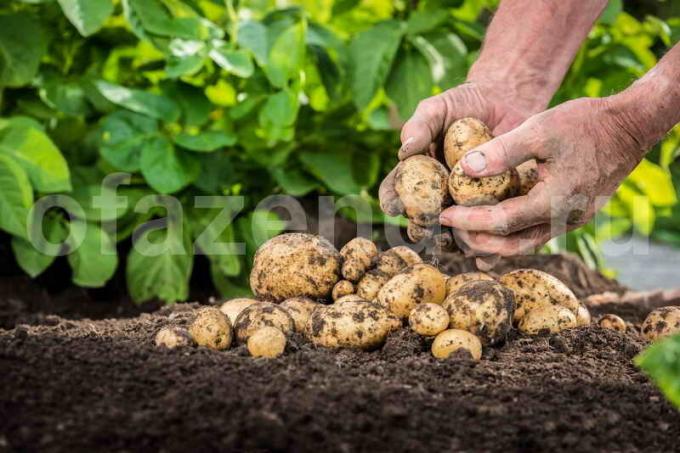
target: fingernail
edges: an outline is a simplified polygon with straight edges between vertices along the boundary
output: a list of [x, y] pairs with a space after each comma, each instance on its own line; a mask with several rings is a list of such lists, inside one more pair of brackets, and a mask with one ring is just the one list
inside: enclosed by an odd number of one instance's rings
[[486, 167], [486, 159], [483, 153], [478, 151], [474, 151], [465, 155], [464, 159], [467, 166], [473, 170], [473, 171], [478, 172], [483, 171]]
[[400, 150], [406, 152], [408, 151], [409, 145], [413, 143], [415, 141], [415, 137], [411, 136], [412, 137], [409, 137], [403, 142], [401, 147]]

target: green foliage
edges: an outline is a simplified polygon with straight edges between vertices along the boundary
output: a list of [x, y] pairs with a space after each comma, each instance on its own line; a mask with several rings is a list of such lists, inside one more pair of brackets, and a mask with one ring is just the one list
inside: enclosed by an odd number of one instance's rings
[[680, 335], [676, 335], [655, 343], [635, 358], [636, 365], [652, 378], [670, 402], [680, 409]]

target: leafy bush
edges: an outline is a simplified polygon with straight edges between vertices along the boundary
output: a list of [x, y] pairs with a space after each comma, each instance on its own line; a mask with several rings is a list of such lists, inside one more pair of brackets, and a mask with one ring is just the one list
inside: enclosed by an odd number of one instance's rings
[[680, 409], [680, 335], [676, 335], [663, 340], [651, 346], [635, 358], [635, 363], [652, 378], [662, 391], [668, 400]]
[[[399, 122], [409, 116], [420, 99], [462, 82], [480, 47], [486, 21], [497, 0], [395, 2], [380, 0], [305, 1], [277, 10], [270, 1], [166, 0], [11, 0], [0, 5], [0, 229], [12, 234], [12, 248], [21, 267], [33, 277], [48, 268], [57, 254], [67, 255], [75, 284], [87, 287], [103, 286], [121, 264], [117, 244], [134, 239], [135, 248], [124, 257], [129, 291], [137, 302], [157, 297], [170, 302], [187, 298], [194, 249], [208, 255], [215, 286], [227, 296], [247, 292], [247, 269], [258, 242], [282, 230], [282, 222], [257, 206], [269, 194], [355, 196], [373, 209], [373, 222], [400, 222], [381, 216], [376, 199], [377, 184], [395, 162]], [[647, 17], [641, 22], [621, 11], [621, 1], [613, 1], [577, 58], [556, 100], [607, 94], [620, 89], [654, 64], [658, 55], [679, 37], [680, 21]], [[569, 236], [565, 245], [589, 256], [597, 251], [595, 240], [634, 229], [650, 235], [658, 217], [679, 219], [670, 173], [680, 135], [675, 133], [629, 178], [603, 216], [607, 229], [597, 223]], [[210, 249], [217, 242], [246, 242], [245, 255]], [[195, 204], [195, 196], [237, 196], [225, 205]], [[677, 222], [671, 221], [656, 234], [661, 238], [671, 229], [678, 238]], [[644, 199], [645, 210], [631, 207], [634, 196]], [[118, 197], [127, 197], [127, 205], [117, 206]], [[28, 214], [46, 210], [45, 218]], [[219, 216], [223, 229], [211, 222]]]

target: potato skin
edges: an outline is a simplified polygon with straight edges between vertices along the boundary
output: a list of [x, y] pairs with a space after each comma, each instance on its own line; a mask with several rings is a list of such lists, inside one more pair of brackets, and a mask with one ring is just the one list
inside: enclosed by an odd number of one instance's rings
[[516, 167], [519, 179], [519, 189], [517, 195], [522, 196], [528, 194], [530, 191], [538, 182], [539, 177], [538, 168], [536, 161], [532, 159], [523, 163]]
[[431, 240], [434, 234], [434, 230], [430, 228], [418, 225], [418, 224], [410, 220], [409, 219], [407, 227], [407, 235], [411, 242], [416, 243], [425, 240]]
[[378, 303], [402, 319], [406, 319], [414, 307], [421, 303], [430, 303], [441, 304], [446, 296], [446, 281], [444, 275], [437, 269], [430, 265], [421, 263], [411, 267], [391, 278], [380, 290], [377, 297]]
[[605, 314], [598, 320], [598, 324], [600, 328], [614, 330], [621, 332], [626, 332], [627, 328], [626, 324], [624, 320], [618, 316], [614, 314]]
[[155, 337], [155, 342], [156, 346], [171, 349], [178, 347], [188, 346], [192, 344], [192, 340], [188, 331], [182, 327], [174, 326], [166, 326], [158, 331]]
[[434, 336], [447, 329], [449, 325], [449, 317], [448, 313], [441, 305], [430, 303], [423, 303], [416, 306], [409, 315], [409, 325], [412, 330], [418, 334], [424, 336]]
[[458, 291], [461, 287], [468, 283], [472, 281], [496, 281], [493, 277], [486, 273], [482, 272], [468, 272], [450, 276], [447, 280], [446, 287], [447, 292], [447, 296], [453, 294]]
[[448, 190], [456, 205], [468, 206], [494, 205], [517, 194], [519, 187], [519, 177], [515, 169], [511, 169], [499, 175], [480, 178], [467, 177], [459, 162], [453, 168], [448, 181]]
[[242, 310], [251, 305], [258, 302], [256, 299], [248, 298], [236, 298], [224, 302], [220, 307], [220, 311], [228, 317], [230, 322], [233, 326], [238, 316]]
[[264, 327], [273, 327], [277, 328], [287, 335], [294, 330], [294, 323], [293, 319], [287, 310], [274, 303], [266, 302], [259, 302], [256, 304], [251, 305], [240, 313], [234, 325], [234, 328], [237, 340], [241, 343], [246, 342], [249, 337], [257, 330]]
[[340, 254], [329, 241], [322, 237], [303, 233], [288, 233], [274, 237], [261, 246], [256, 253], [250, 279], [251, 288], [256, 296], [261, 299], [279, 302], [291, 297], [303, 296], [315, 299], [328, 299], [334, 286], [340, 278], [342, 260]]
[[525, 314], [519, 322], [518, 329], [523, 333], [530, 335], [536, 335], [543, 332], [556, 333], [569, 329], [577, 327], [576, 315], [570, 310], [565, 307], [558, 305], [545, 304], [531, 310]]
[[348, 280], [341, 280], [333, 287], [332, 294], [332, 300], [336, 300], [347, 295], [354, 294], [355, 290], [354, 285]]
[[439, 220], [439, 215], [443, 208], [451, 203], [447, 187], [448, 172], [444, 166], [435, 159], [422, 155], [415, 155], [401, 162], [397, 168], [395, 176], [395, 189], [404, 207], [407, 217], [413, 222], [422, 226], [435, 225]]
[[285, 309], [293, 319], [295, 331], [303, 333], [308, 319], [314, 309], [322, 305], [308, 298], [302, 297], [295, 297], [293, 298], [287, 299], [280, 304], [280, 307]]
[[468, 331], [476, 335], [486, 345], [494, 344], [505, 339], [512, 326], [512, 322], [515, 306], [513, 292], [496, 281], [482, 281], [478, 280], [466, 283], [456, 292], [448, 296], [442, 305], [450, 315], [450, 327]]
[[366, 238], [358, 237], [351, 240], [345, 244], [339, 252], [343, 259], [342, 270], [343, 278], [352, 282], [358, 282], [370, 268], [378, 255], [378, 250], [376, 244]]
[[232, 342], [233, 336], [233, 329], [227, 317], [218, 308], [212, 307], [206, 307], [198, 310], [196, 316], [190, 325], [188, 330], [194, 342], [200, 346], [204, 346], [216, 350], [224, 350], [229, 348]]
[[434, 357], [440, 359], [446, 359], [458, 350], [462, 349], [468, 352], [475, 361], [480, 361], [482, 353], [482, 343], [476, 336], [469, 332], [463, 330], [453, 329], [448, 329], [438, 334], [435, 338], [431, 347], [431, 351]]
[[641, 333], [648, 341], [655, 341], [659, 339], [676, 333], [680, 333], [680, 306], [669, 306], [656, 309], [649, 314], [641, 326]]
[[389, 252], [395, 254], [401, 258], [405, 262], [407, 266], [411, 266], [416, 264], [423, 263], [422, 259], [418, 253], [406, 246], [397, 246], [390, 249], [389, 248]]
[[444, 138], [444, 154], [445, 160], [449, 168], [453, 168], [464, 155], [470, 150], [492, 139], [493, 137], [488, 127], [481, 121], [475, 118], [467, 117], [456, 121], [448, 128]]
[[264, 327], [255, 331], [247, 340], [247, 348], [251, 356], [255, 357], [272, 358], [276, 358], [283, 354], [287, 342], [285, 334], [275, 327]]
[[583, 327], [591, 325], [592, 318], [590, 313], [587, 307], [581, 301], [577, 310], [575, 314], [578, 327]]
[[391, 276], [375, 270], [371, 270], [365, 274], [363, 278], [359, 282], [356, 287], [356, 294], [365, 300], [371, 301], [375, 299], [383, 285], [390, 280]]

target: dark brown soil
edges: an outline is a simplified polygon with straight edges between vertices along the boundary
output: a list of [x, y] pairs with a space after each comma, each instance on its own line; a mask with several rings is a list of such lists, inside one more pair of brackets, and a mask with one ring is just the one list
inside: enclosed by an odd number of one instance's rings
[[[680, 412], [673, 409], [630, 361], [645, 345], [633, 329], [625, 334], [590, 327], [547, 336], [523, 337], [513, 331], [507, 343], [486, 350], [482, 362], [475, 363], [460, 355], [441, 362], [430, 356], [427, 343], [405, 329], [392, 335], [379, 351], [365, 352], [317, 350], [296, 337], [290, 340], [286, 355], [276, 360], [250, 359], [242, 346], [223, 353], [191, 347], [171, 351], [154, 347], [152, 338], [161, 326], [180, 321], [197, 305], [179, 305], [133, 318], [101, 320], [69, 320], [49, 314], [33, 319], [34, 324], [0, 331], [0, 450], [29, 451], [157, 450], [170, 451], [418, 451], [486, 450], [561, 451], [609, 450], [618, 451], [676, 451], [680, 434]], [[605, 291], [624, 292], [622, 288], [568, 259], [535, 257], [533, 263], [557, 274], [560, 269], [581, 297]], [[612, 295], [605, 304], [593, 305], [593, 313], [619, 312], [630, 322], [639, 323], [653, 304], [621, 303]], [[466, 265], [449, 258], [441, 263], [444, 268], [455, 269]]]

